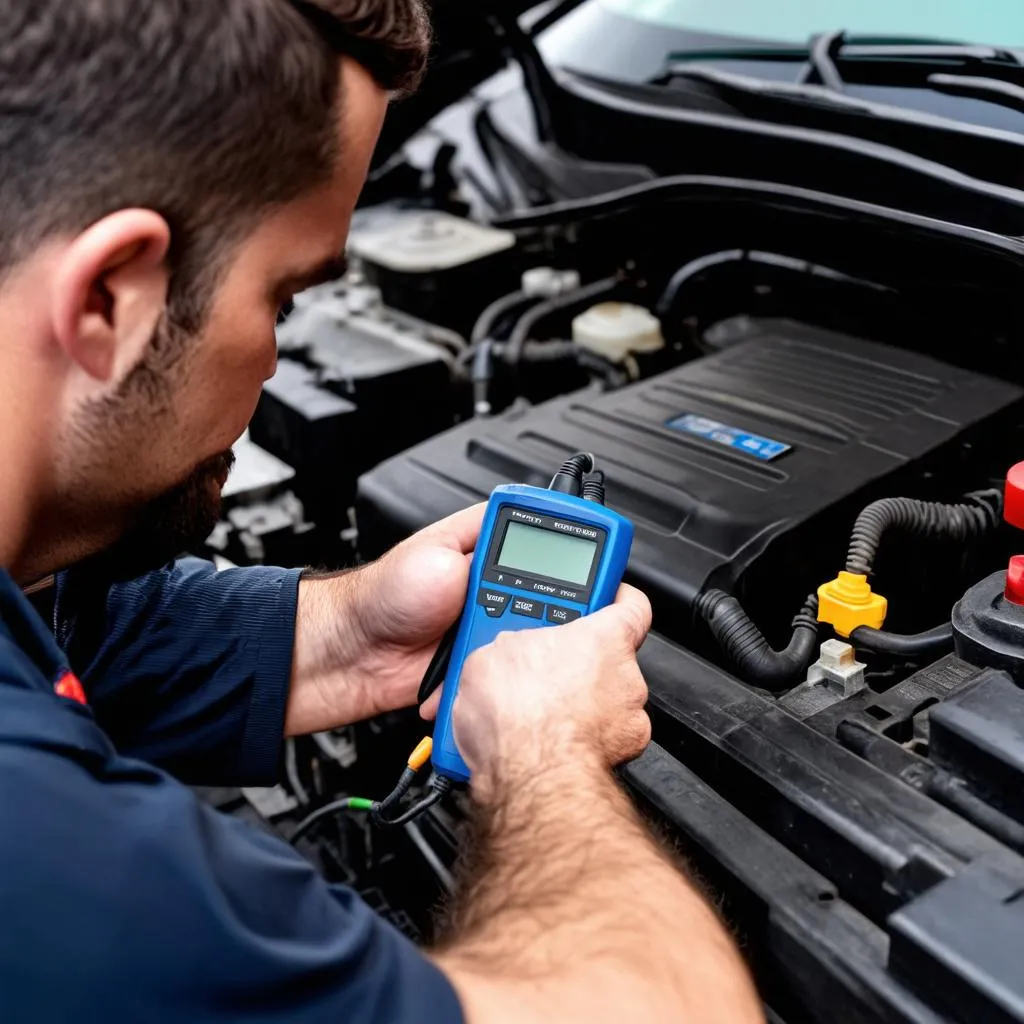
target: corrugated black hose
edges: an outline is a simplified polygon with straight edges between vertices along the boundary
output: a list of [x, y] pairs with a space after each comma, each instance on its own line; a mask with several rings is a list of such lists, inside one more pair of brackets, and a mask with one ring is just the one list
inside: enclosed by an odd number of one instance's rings
[[997, 489], [966, 494], [963, 504], [945, 504], [908, 498], [886, 498], [867, 506], [857, 519], [852, 535], [846, 565], [847, 572], [871, 577], [882, 537], [888, 530], [895, 529], [931, 540], [964, 543], [980, 538], [994, 531], [1000, 524], [1002, 512], [1002, 495]]
[[711, 590], [701, 595], [697, 602], [697, 609], [725, 654], [748, 681], [765, 689], [778, 691], [786, 689], [802, 679], [818, 652], [817, 595], [810, 595], [793, 622], [793, 635], [787, 647], [781, 651], [775, 651], [735, 598], [719, 590]]

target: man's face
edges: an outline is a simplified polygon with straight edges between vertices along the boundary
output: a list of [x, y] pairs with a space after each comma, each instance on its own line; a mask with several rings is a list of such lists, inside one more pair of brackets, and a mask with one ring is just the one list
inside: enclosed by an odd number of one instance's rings
[[[80, 447], [77, 491], [71, 498], [81, 521], [108, 523], [107, 535], [97, 538], [94, 547], [105, 547], [101, 560], [111, 575], [130, 576], [161, 563], [208, 534], [219, 517], [220, 493], [231, 464], [230, 449], [249, 423], [259, 400], [262, 384], [276, 369], [275, 326], [280, 309], [297, 291], [339, 275], [350, 220], [386, 113], [387, 95], [358, 64], [345, 61], [339, 113], [340, 158], [330, 183], [270, 213], [240, 246], [225, 272], [200, 335], [191, 338], [164, 317], [143, 359], [111, 395], [85, 414], [75, 433]], [[161, 353], [178, 353], [163, 364]]]

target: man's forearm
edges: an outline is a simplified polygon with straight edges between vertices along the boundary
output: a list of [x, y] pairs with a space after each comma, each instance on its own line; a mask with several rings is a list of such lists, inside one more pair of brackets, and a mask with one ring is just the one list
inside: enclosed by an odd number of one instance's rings
[[383, 601], [379, 584], [383, 563], [374, 563], [356, 570], [330, 575], [308, 575], [300, 581], [294, 658], [285, 732], [290, 737], [363, 721], [383, 712], [412, 705], [423, 674], [441, 636], [452, 620], [444, 617], [437, 625], [429, 623], [423, 636], [416, 636], [417, 623], [399, 608], [394, 626], [374, 633], [366, 624], [383, 619], [380, 608]]
[[373, 566], [332, 574], [303, 576], [299, 589], [295, 652], [285, 734], [300, 735], [365, 720], [385, 710], [408, 705], [415, 691], [410, 689], [409, 679], [419, 670], [414, 655], [410, 657], [366, 635], [359, 603], [373, 599], [364, 595]]
[[467, 859], [469, 877], [451, 917], [448, 943], [440, 948], [436, 958], [451, 975], [464, 999], [471, 1024], [540, 1020], [593, 1021], [752, 1022], [762, 1020], [758, 1000], [734, 944], [711, 907], [668, 856], [661, 851], [611, 777], [599, 768], [575, 767], [524, 779], [491, 797], [477, 824], [477, 840]]
[[352, 668], [359, 656], [360, 637], [352, 635], [358, 619], [351, 613], [359, 574], [358, 570], [329, 574], [306, 574], [300, 582], [296, 623], [296, 635], [286, 727], [288, 736], [323, 730], [328, 722], [339, 724], [365, 717], [362, 706], [366, 701], [359, 679], [355, 678]]
[[483, 510], [476, 507], [446, 519], [406, 541], [384, 557], [357, 570], [328, 575], [306, 574], [300, 583], [294, 656], [286, 725], [288, 735], [325, 730], [414, 704], [421, 678], [445, 632], [459, 616], [465, 600], [470, 558]]

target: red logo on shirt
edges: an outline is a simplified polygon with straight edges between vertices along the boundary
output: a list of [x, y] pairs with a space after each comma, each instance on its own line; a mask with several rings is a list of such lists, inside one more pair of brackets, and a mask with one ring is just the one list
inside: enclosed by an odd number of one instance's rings
[[77, 702], [83, 705], [87, 705], [87, 698], [83, 687], [79, 679], [71, 671], [65, 671], [53, 686], [57, 695]]

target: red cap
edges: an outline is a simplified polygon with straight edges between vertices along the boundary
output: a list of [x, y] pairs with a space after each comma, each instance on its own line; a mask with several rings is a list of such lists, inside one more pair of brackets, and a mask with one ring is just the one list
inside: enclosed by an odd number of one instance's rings
[[[1007, 523], [1019, 529], [1024, 529], [1024, 461], [1015, 465], [1008, 471], [1005, 486], [1004, 517]], [[1018, 555], [1012, 557], [1008, 566], [1005, 593], [1006, 600], [1014, 604], [1024, 606], [1024, 556]]]
[[1012, 557], [1008, 566], [1005, 593], [1006, 600], [1017, 605], [1024, 605], [1024, 556], [1018, 555]]
[[1007, 523], [1020, 529], [1024, 529], [1024, 461], [1013, 466], [1007, 474], [1005, 489], [1004, 516]]

